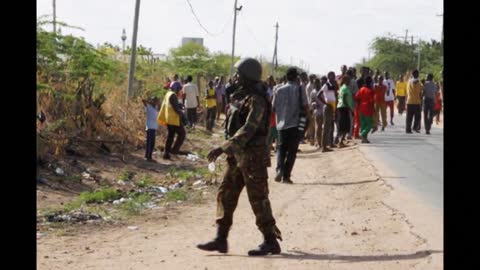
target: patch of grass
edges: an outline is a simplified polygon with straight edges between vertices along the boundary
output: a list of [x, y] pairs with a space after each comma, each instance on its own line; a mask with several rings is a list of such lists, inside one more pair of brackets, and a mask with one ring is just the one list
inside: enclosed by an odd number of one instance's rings
[[71, 202], [64, 205], [64, 212], [69, 212], [77, 209], [81, 207], [82, 203], [82, 202], [78, 197], [77, 199]]
[[151, 186], [153, 183], [153, 181], [150, 175], [144, 175], [141, 179], [135, 182], [135, 183], [138, 187], [143, 188]]
[[80, 202], [91, 203], [98, 203], [105, 202], [118, 199], [120, 198], [122, 194], [121, 194], [114, 189], [112, 188], [107, 188], [99, 190], [92, 192], [82, 192], [79, 197]]
[[177, 201], [179, 200], [184, 201], [187, 199], [187, 195], [185, 191], [182, 189], [177, 189], [166, 193], [165, 195], [165, 199], [168, 201]]
[[77, 175], [72, 175], [70, 176], [66, 176], [64, 179], [67, 181], [76, 182], [80, 182], [82, 178], [81, 176]]
[[188, 180], [194, 177], [200, 175], [198, 176], [206, 177], [210, 175], [211, 174], [207, 167], [201, 167], [200, 168], [196, 168], [192, 170], [179, 169], [175, 168], [171, 168], [169, 172], [170, 173], [172, 177], [179, 179]]
[[206, 159], [208, 155], [209, 151], [205, 149], [202, 149], [198, 150], [198, 156], [202, 159]]
[[128, 171], [125, 167], [125, 169], [123, 169], [119, 176], [119, 180], [125, 181], [129, 181], [133, 180], [133, 178], [135, 174], [136, 173]]
[[207, 167], [200, 167], [195, 169], [195, 174], [198, 175], [204, 176], [204, 177], [209, 175], [210, 173], [210, 172]]
[[179, 179], [187, 180], [195, 175], [195, 172], [191, 170], [187, 170], [175, 168], [171, 168], [169, 171], [172, 177]]
[[194, 129], [191, 134], [195, 136], [195, 138], [198, 138], [210, 140], [212, 137], [211, 133], [207, 132], [204, 130], [198, 129]]
[[124, 204], [120, 205], [120, 208], [122, 212], [128, 215], [138, 215], [144, 207], [143, 204], [148, 202], [151, 200], [151, 196], [147, 194], [139, 194], [139, 195], [132, 196], [130, 201], [125, 202]]

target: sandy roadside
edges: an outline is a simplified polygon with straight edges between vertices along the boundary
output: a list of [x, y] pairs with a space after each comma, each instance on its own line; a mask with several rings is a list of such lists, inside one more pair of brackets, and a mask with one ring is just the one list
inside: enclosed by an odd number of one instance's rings
[[236, 269], [370, 269], [374, 270], [417, 269], [442, 269], [443, 249], [438, 244], [429, 242], [429, 237], [417, 231], [408, 214], [400, 211], [393, 202], [412, 200], [407, 190], [398, 189], [378, 177], [378, 170], [370, 164], [359, 150], [355, 147], [324, 154], [315, 151], [308, 146], [302, 145], [302, 152], [298, 157], [293, 173], [294, 186], [273, 182], [273, 166], [269, 169], [270, 179], [270, 196], [275, 218], [283, 235], [282, 254], [263, 258], [248, 258], [246, 252], [260, 243], [262, 237], [254, 225], [254, 218], [244, 190], [240, 198], [229, 239], [230, 252], [226, 255], [205, 252], [195, 249], [196, 244], [212, 238], [215, 232], [214, 218], [215, 210], [214, 194], [210, 194], [210, 202], [202, 205], [181, 207], [179, 215], [171, 215], [166, 211], [167, 219], [136, 223], [140, 230], [131, 231], [124, 227], [100, 232], [93, 231], [75, 236], [55, 237], [51, 235], [37, 241], [37, 269]]

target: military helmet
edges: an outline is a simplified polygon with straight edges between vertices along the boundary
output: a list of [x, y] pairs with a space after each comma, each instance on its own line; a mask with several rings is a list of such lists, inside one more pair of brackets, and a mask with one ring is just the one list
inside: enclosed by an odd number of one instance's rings
[[262, 67], [261, 65], [256, 59], [252, 58], [243, 58], [245, 59], [241, 59], [235, 64], [235, 68], [236, 68], [238, 73], [241, 74], [247, 79], [255, 81], [260, 81], [261, 79], [262, 71]]

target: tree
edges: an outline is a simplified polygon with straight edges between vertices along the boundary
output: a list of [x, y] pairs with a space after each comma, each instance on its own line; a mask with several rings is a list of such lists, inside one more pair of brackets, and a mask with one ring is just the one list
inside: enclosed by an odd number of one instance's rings
[[418, 49], [420, 49], [420, 72], [422, 77], [427, 73], [432, 73], [436, 76], [439, 76], [443, 67], [442, 44], [434, 40], [427, 42], [423, 41], [418, 44], [411, 44], [389, 37], [378, 37], [373, 40], [371, 47], [375, 55], [368, 61], [361, 64], [357, 63], [356, 66], [358, 71], [360, 66], [365, 65], [373, 69], [379, 69], [383, 71], [389, 71], [392, 76], [403, 75], [417, 68], [418, 60]]
[[95, 130], [96, 122], [101, 113], [100, 108], [105, 101], [105, 95], [97, 85], [105, 81], [111, 81], [122, 77], [118, 76], [120, 64], [88, 43], [82, 38], [45, 31], [42, 26], [37, 24], [37, 88], [40, 98], [40, 102], [44, 101], [55, 104], [47, 109], [48, 119], [56, 119], [60, 126], [70, 125], [70, 131], [75, 129], [83, 131], [90, 137]]
[[[141, 45], [139, 45], [136, 49], [136, 54], [139, 55], [152, 56], [153, 54], [153, 52], [151, 48], [147, 48]], [[124, 52], [126, 54], [131, 54], [132, 50], [128, 45]]]
[[[218, 53], [214, 53], [211, 57], [213, 61], [212, 61], [210, 66], [208, 66], [207, 71], [208, 75], [211, 76], [223, 75], [227, 79], [230, 75], [231, 55], [225, 53], [217, 52]], [[234, 63], [240, 59], [240, 57], [236, 56], [234, 58]]]
[[186, 75], [196, 75], [203, 76], [207, 74], [209, 69], [212, 65], [212, 58], [207, 48], [199, 44], [193, 42], [189, 42], [181, 46], [170, 50], [168, 56], [168, 61], [170, 66], [172, 70], [178, 73]]
[[379, 69], [383, 71], [389, 71], [393, 75], [400, 74], [404, 74], [408, 70], [413, 70], [416, 66], [416, 55], [414, 52], [415, 48], [408, 44], [389, 37], [377, 37], [373, 42], [371, 48], [374, 53], [374, 57], [367, 62], [367, 66], [368, 66], [374, 69]]

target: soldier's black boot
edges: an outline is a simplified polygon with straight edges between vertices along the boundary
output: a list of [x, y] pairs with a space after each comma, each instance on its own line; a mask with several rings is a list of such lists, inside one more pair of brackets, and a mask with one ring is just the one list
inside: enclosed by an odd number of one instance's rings
[[275, 234], [269, 234], [264, 237], [265, 241], [261, 244], [255, 249], [248, 251], [248, 255], [251, 256], [264, 256], [270, 254], [280, 254], [281, 250], [279, 243], [276, 238]]
[[214, 240], [211, 241], [203, 244], [198, 244], [197, 247], [198, 248], [202, 250], [209, 251], [217, 251], [221, 253], [227, 253], [228, 251], [228, 244], [227, 239], [228, 233], [228, 229], [220, 227], [218, 227], [217, 234], [217, 235]]

